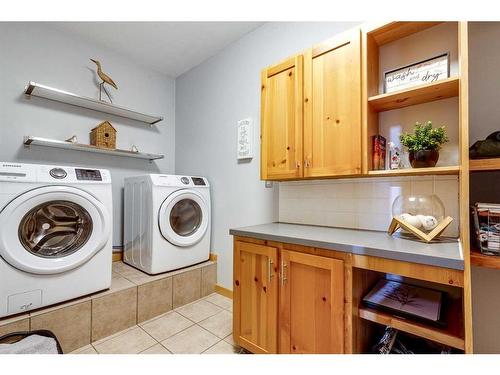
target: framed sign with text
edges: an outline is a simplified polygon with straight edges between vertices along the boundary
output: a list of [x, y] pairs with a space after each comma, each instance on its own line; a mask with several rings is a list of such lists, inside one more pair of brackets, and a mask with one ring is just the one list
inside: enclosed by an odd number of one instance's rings
[[389, 93], [409, 88], [410, 87], [436, 82], [448, 78], [450, 73], [449, 53], [445, 53], [438, 56], [416, 63], [395, 69], [384, 73], [384, 93]]

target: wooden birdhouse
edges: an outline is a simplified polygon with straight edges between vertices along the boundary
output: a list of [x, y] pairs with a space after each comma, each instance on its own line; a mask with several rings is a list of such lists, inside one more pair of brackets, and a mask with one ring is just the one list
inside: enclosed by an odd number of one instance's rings
[[101, 148], [116, 149], [116, 129], [112, 126], [110, 122], [104, 121], [97, 126], [91, 130], [90, 137], [90, 144]]

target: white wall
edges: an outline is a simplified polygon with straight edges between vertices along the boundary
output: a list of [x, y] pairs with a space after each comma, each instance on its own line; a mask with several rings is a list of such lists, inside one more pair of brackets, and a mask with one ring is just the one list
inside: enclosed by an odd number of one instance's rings
[[[500, 130], [500, 72], [498, 68], [500, 64], [500, 22], [474, 22], [469, 24], [469, 68], [470, 144], [485, 137], [494, 131]], [[474, 342], [474, 351], [478, 353], [500, 353], [500, 312], [500, 271], [478, 267], [472, 267], [472, 287]], [[500, 203], [500, 172], [471, 174], [471, 205], [476, 201]]]
[[[0, 161], [90, 166], [110, 169], [113, 181], [114, 211], [114, 245], [122, 245], [122, 198], [123, 180], [126, 176], [150, 172], [172, 173], [174, 169], [175, 121], [175, 80], [135, 65], [113, 52], [75, 36], [62, 33], [48, 24], [38, 23], [0, 23]], [[98, 92], [93, 64], [88, 58], [96, 58], [102, 62], [104, 71], [113, 77], [120, 90], [110, 89], [116, 104], [165, 117], [164, 121], [152, 128], [142, 123], [38, 98], [27, 99], [23, 94], [23, 89], [30, 80], [83, 95], [97, 98]], [[134, 144], [141, 150], [153, 153], [165, 153], [166, 159], [151, 164], [147, 161], [81, 152], [37, 147], [26, 149], [22, 144], [23, 136], [30, 135], [64, 140], [75, 134], [81, 143], [89, 143], [89, 130], [104, 120], [110, 120], [117, 130], [117, 148], [129, 149]]]
[[230, 228], [268, 222], [277, 220], [277, 189], [266, 189], [259, 177], [259, 162], [258, 147], [254, 159], [249, 163], [238, 163], [236, 159], [236, 121], [251, 116], [255, 121], [255, 144], [258, 145], [260, 100], [260, 70], [308, 47], [355, 25], [355, 23], [276, 23], [265, 24], [225, 49], [221, 53], [181, 76], [176, 80], [176, 172], [180, 174], [198, 174], [208, 177], [211, 184], [212, 198], [212, 251], [219, 253], [218, 283], [232, 290], [232, 240], [228, 233]]

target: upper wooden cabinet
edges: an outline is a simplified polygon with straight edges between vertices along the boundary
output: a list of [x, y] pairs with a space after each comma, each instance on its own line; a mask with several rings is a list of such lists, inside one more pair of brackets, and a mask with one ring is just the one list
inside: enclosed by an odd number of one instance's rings
[[234, 245], [234, 292], [233, 335], [235, 340], [254, 353], [277, 353], [277, 325], [278, 303], [278, 277], [276, 269], [278, 262], [278, 248], [235, 240]]
[[362, 123], [361, 118], [361, 34], [359, 29], [354, 29], [326, 41], [308, 50], [304, 56], [304, 177], [323, 177], [361, 174], [362, 141], [361, 130]]
[[362, 157], [361, 116], [361, 33], [359, 28], [339, 35], [306, 51], [304, 55], [295, 56], [262, 71], [261, 118], [261, 178], [265, 180], [275, 180], [298, 179], [304, 177], [330, 177], [360, 174]]
[[261, 74], [262, 89], [261, 98], [261, 178], [267, 180], [275, 180], [294, 179], [302, 176], [302, 132], [303, 116], [302, 112], [303, 92], [303, 57], [299, 55], [291, 58], [279, 64], [263, 70]]

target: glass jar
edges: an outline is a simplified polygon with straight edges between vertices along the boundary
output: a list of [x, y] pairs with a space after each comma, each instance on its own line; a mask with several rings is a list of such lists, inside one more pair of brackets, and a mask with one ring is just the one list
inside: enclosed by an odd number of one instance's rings
[[434, 229], [445, 217], [445, 208], [440, 198], [436, 195], [432, 194], [433, 195], [399, 195], [394, 201], [392, 207], [392, 213], [393, 217], [398, 218], [424, 232], [424, 233], [428, 233]]

